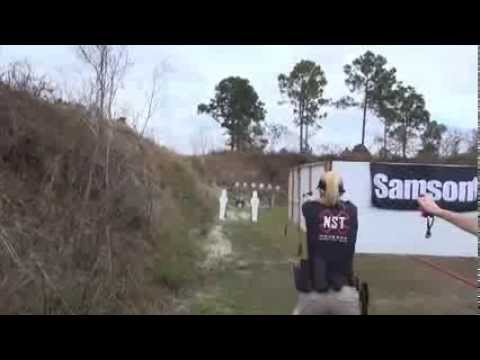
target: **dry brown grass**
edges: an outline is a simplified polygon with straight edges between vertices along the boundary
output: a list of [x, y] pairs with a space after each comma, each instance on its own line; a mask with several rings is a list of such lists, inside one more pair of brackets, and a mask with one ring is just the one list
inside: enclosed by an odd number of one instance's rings
[[[107, 123], [97, 137], [92, 130], [96, 124], [81, 111], [69, 105], [52, 104], [23, 93], [0, 87], [0, 313], [160, 313], [169, 311], [174, 294], [196, 276], [195, 261], [200, 255], [190, 229], [206, 229], [212, 219], [214, 203], [209, 189], [185, 159], [138, 136], [132, 129]], [[107, 162], [107, 133], [112, 135]]]

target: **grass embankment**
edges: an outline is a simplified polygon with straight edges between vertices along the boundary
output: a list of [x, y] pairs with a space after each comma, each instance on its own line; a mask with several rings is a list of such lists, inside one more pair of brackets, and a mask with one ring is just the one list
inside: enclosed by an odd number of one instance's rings
[[198, 240], [207, 234], [216, 210], [216, 196], [192, 167], [190, 159], [183, 158], [145, 138], [126, 125], [94, 117], [80, 105], [50, 102], [0, 84], [0, 313], [42, 314], [167, 313], [172, 311], [174, 300], [179, 291], [198, 281], [197, 263], [203, 257]]

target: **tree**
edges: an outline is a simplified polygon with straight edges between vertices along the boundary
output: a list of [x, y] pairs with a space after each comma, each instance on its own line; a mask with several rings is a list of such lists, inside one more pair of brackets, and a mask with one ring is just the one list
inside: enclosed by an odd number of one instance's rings
[[224, 128], [225, 128], [229, 137], [229, 145], [232, 151], [237, 150], [244, 150], [253, 144], [257, 138], [263, 134], [261, 124], [265, 117], [266, 112], [264, 103], [260, 101], [256, 92], [247, 79], [236, 77], [228, 77], [220, 82], [215, 88], [215, 96], [211, 99], [209, 104], [203, 104], [198, 105], [198, 112], [201, 114], [208, 114]]
[[395, 92], [392, 87], [392, 83], [384, 84], [387, 89], [379, 90], [382, 94], [381, 98], [377, 98], [374, 106], [375, 113], [380, 121], [382, 122], [383, 126], [382, 148], [380, 149], [380, 153], [385, 155], [385, 157], [390, 155], [389, 141], [389, 136], [392, 126], [396, 122], [398, 103], [398, 99]]
[[160, 73], [157, 67], [155, 67], [152, 74], [152, 85], [150, 89], [146, 94], [147, 101], [144, 112], [142, 129], [139, 136], [143, 136], [147, 128], [150, 121], [154, 115], [157, 111], [159, 103], [159, 97], [158, 99], [159, 91], [159, 83]]
[[287, 134], [289, 130], [288, 129], [285, 125], [277, 123], [270, 123], [266, 124], [266, 133], [270, 147], [270, 151], [271, 149], [273, 151], [275, 147], [282, 138]]
[[386, 135], [384, 131], [383, 136], [379, 135], [375, 136], [373, 142], [373, 144], [377, 150], [376, 152], [376, 156], [382, 159], [386, 160], [391, 158], [392, 156], [392, 146], [391, 142], [387, 142], [386, 140], [388, 137], [388, 131]]
[[459, 155], [461, 151], [460, 151], [462, 143], [465, 141], [466, 137], [464, 133], [460, 129], [454, 128], [448, 128], [443, 138], [442, 142], [440, 146], [440, 154], [446, 158], [455, 157]]
[[435, 121], [430, 121], [421, 135], [422, 148], [419, 154], [425, 154], [430, 155], [436, 159], [439, 155], [440, 146], [441, 144], [443, 135], [447, 130], [446, 126]]
[[349, 151], [346, 147], [345, 149], [341, 146], [337, 144], [327, 143], [326, 143], [317, 147], [318, 154], [322, 156], [327, 156], [325, 155], [334, 156], [338, 156], [343, 152], [349, 152]]
[[192, 135], [191, 140], [192, 149], [194, 155], [199, 155], [203, 156], [213, 149], [213, 142], [211, 137], [208, 133], [208, 129], [203, 127], [196, 132]]
[[[109, 122], [113, 120], [113, 108], [115, 104], [118, 92], [122, 85], [122, 82], [128, 68], [131, 64], [129, 60], [127, 46], [100, 45], [80, 45], [75, 48], [78, 58], [85, 64], [92, 74], [87, 83], [86, 99], [91, 101], [91, 103], [83, 104], [88, 108], [93, 108], [95, 111], [93, 126], [88, 124], [92, 132], [95, 139], [95, 143], [90, 161], [87, 184], [85, 189], [83, 201], [84, 206], [88, 203], [91, 191], [93, 175], [98, 162], [97, 158], [101, 149], [100, 145], [104, 143], [104, 178], [105, 198], [109, 198], [111, 193], [110, 174], [110, 152], [111, 144], [113, 140], [114, 128]], [[105, 224], [105, 235], [108, 246], [109, 272], [112, 273], [112, 249], [110, 233], [111, 228], [110, 224]], [[108, 201], [104, 211], [109, 214], [113, 209]]]
[[97, 120], [94, 127], [90, 127], [96, 139], [96, 144], [93, 150], [92, 160], [90, 166], [87, 186], [84, 195], [84, 204], [89, 200], [93, 174], [98, 151], [99, 151], [100, 142], [105, 142], [105, 188], [108, 195], [110, 186], [109, 172], [110, 146], [112, 139], [112, 128], [104, 125], [105, 120], [112, 120], [113, 116], [112, 110], [120, 87], [130, 63], [126, 46], [100, 45], [80, 45], [76, 47], [77, 55], [82, 62], [84, 62], [93, 73], [93, 77], [89, 82], [90, 90], [86, 93], [93, 95], [93, 104], [84, 104], [88, 107], [94, 106]]
[[406, 154], [409, 141], [417, 136], [419, 132], [425, 129], [430, 120], [430, 114], [425, 108], [425, 101], [422, 95], [417, 93], [415, 89], [411, 86], [405, 86], [401, 83], [399, 83], [394, 91], [395, 105], [392, 111], [392, 120], [393, 128], [390, 132], [390, 135], [396, 139], [401, 144], [402, 156], [406, 160]]
[[46, 75], [38, 75], [33, 69], [31, 65], [26, 59], [22, 61], [16, 61], [8, 64], [5, 70], [0, 73], [0, 82], [8, 86], [13, 89], [20, 91], [24, 91], [35, 97], [39, 97], [48, 100], [52, 98], [54, 91], [54, 87], [53, 85]]
[[124, 116], [127, 116], [130, 120], [129, 122], [131, 127], [136, 133], [140, 140], [148, 131], [149, 135], [153, 142], [158, 142], [158, 134], [154, 134], [152, 128], [149, 128], [150, 123], [157, 114], [160, 104], [160, 95], [161, 85], [165, 85], [166, 79], [164, 76], [168, 70], [168, 64], [165, 60], [160, 66], [155, 66], [152, 72], [151, 80], [151, 84], [144, 92], [143, 96], [144, 100], [143, 109], [135, 109], [128, 101], [123, 103], [119, 108], [119, 112]]
[[261, 123], [252, 123], [251, 128], [251, 130], [247, 133], [252, 134], [247, 138], [246, 138], [244, 143], [248, 144], [248, 148], [254, 150], [260, 151], [264, 151], [264, 150], [268, 144], [268, 139], [265, 138], [265, 133], [266, 131], [264, 127]]
[[467, 152], [473, 154], [477, 153], [478, 143], [478, 130], [476, 129], [472, 129], [468, 132], [468, 136], [467, 143], [468, 147]]
[[327, 84], [327, 81], [324, 73], [320, 66], [309, 60], [302, 60], [294, 66], [289, 75], [281, 74], [278, 77], [278, 81], [280, 93], [287, 96], [291, 105], [293, 106], [294, 120], [295, 125], [300, 128], [299, 140], [300, 146], [300, 152], [303, 153], [308, 146], [309, 134], [308, 135], [309, 126], [320, 129], [321, 125], [317, 122], [328, 114], [320, 112], [321, 108], [330, 102], [323, 97], [324, 89]]
[[344, 107], [356, 106], [363, 108], [363, 115], [362, 136], [361, 145], [364, 147], [367, 110], [371, 110], [382, 118], [386, 113], [381, 111], [387, 109], [382, 103], [391, 92], [392, 87], [396, 81], [396, 68], [386, 69], [387, 59], [380, 55], [376, 55], [369, 50], [365, 54], [353, 60], [352, 65], [348, 64], [344, 66], [344, 72], [347, 76], [345, 82], [351, 93], [361, 93], [363, 96], [363, 102], [355, 102], [351, 97], [345, 97], [337, 102], [337, 106]]
[[86, 64], [93, 72], [93, 79], [91, 84], [94, 89], [95, 99], [95, 104], [100, 118], [112, 119], [112, 109], [114, 105], [118, 91], [128, 68], [131, 64], [129, 60], [128, 51], [126, 46], [101, 45], [79, 45], [77, 48], [77, 54], [80, 60]]

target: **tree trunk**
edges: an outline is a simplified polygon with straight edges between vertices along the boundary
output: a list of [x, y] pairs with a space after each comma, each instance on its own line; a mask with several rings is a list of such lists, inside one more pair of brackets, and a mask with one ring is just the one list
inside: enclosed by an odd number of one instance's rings
[[386, 154], [387, 148], [387, 135], [388, 131], [387, 130], [387, 125], [385, 121], [384, 126], [384, 135], [383, 144], [384, 150], [384, 154]]
[[300, 153], [303, 153], [303, 120], [300, 116]]
[[404, 123], [404, 129], [402, 145], [402, 151], [403, 159], [406, 159], [406, 155], [407, 137], [407, 121], [405, 118]]
[[237, 141], [236, 146], [236, 151], [242, 151], [243, 144], [243, 140], [241, 130], [239, 124], [241, 122], [237, 121], [236, 126], [236, 137]]
[[363, 117], [362, 134], [362, 139], [361, 144], [364, 145], [365, 139], [366, 118], [367, 102], [368, 101], [367, 96], [367, 90], [365, 90], [365, 95], [364, 106]]
[[239, 131], [238, 127], [237, 125], [236, 136], [236, 151], [241, 151], [241, 145], [242, 141], [240, 132]]
[[102, 47], [100, 51], [100, 58], [99, 81], [99, 104], [100, 112], [101, 116], [100, 117], [102, 121], [105, 115], [104, 107], [106, 92], [106, 83], [105, 79], [106, 75], [106, 57], [105, 48]]
[[232, 125], [231, 134], [231, 150], [232, 152], [235, 151], [237, 144], [237, 124], [235, 120], [234, 120]]
[[303, 101], [300, 102], [299, 110], [300, 128], [300, 153], [303, 153], [304, 146], [303, 137], [304, 137], [303, 132], [303, 125], [304, 127], [303, 120]]
[[305, 148], [307, 152], [309, 149], [309, 139], [308, 130], [308, 126], [306, 123], [305, 128]]

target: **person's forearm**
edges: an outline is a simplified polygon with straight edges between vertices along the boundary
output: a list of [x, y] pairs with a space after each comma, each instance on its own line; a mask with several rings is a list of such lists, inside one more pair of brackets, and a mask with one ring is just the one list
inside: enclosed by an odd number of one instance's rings
[[478, 218], [476, 217], [471, 218], [463, 215], [461, 215], [447, 210], [443, 210], [437, 215], [441, 218], [474, 235], [478, 235]]

